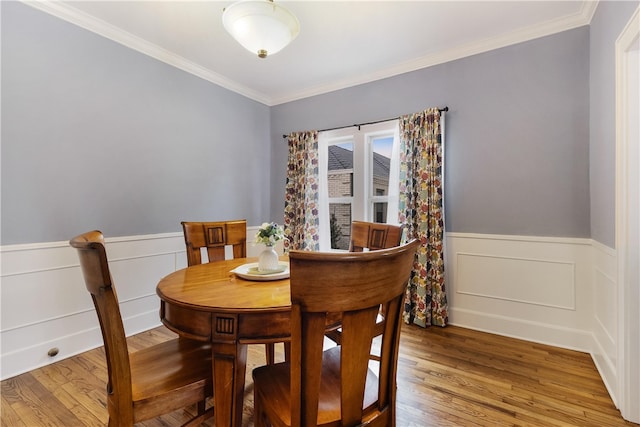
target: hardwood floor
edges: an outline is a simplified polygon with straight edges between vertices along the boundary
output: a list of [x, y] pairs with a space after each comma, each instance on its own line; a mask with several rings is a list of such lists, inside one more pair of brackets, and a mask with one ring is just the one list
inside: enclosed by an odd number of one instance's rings
[[[595, 427], [638, 426], [624, 420], [613, 404], [588, 354], [523, 341], [451, 326], [444, 328], [434, 327], [427, 329], [404, 325], [402, 334], [398, 372], [397, 427], [432, 426], [566, 426]], [[1, 426], [40, 426], [105, 426], [107, 421], [105, 398], [106, 369], [102, 347], [1, 382]], [[254, 345], [249, 347], [247, 383], [245, 394], [243, 426], [253, 426], [253, 393], [250, 370], [264, 361], [264, 346]], [[172, 333], [162, 327], [128, 338], [131, 351], [171, 338]], [[138, 425], [147, 427], [177, 426], [186, 420], [184, 411], [176, 412]], [[212, 426], [214, 420], [209, 420], [203, 425]]]

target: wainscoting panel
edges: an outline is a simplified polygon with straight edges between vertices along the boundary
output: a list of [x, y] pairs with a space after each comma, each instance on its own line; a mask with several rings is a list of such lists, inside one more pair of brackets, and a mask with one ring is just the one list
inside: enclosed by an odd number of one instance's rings
[[590, 267], [590, 239], [547, 238], [523, 236], [509, 236], [448, 233], [446, 243], [447, 250], [445, 260], [451, 323], [461, 326], [514, 337], [588, 352], [591, 348], [592, 298]]
[[456, 261], [457, 267], [457, 289], [459, 293], [528, 304], [535, 304], [550, 307], [575, 310], [575, 264], [571, 262], [559, 262], [552, 260], [498, 256], [489, 256], [481, 254], [464, 253], [458, 252]]
[[79, 281], [78, 272], [74, 266], [69, 265], [61, 268], [27, 272], [23, 274], [2, 277], [2, 303], [1, 322], [3, 330], [16, 328], [58, 318], [61, 314], [76, 313], [88, 310], [92, 306], [83, 282]]
[[620, 316], [619, 311], [616, 251], [590, 239], [555, 238], [448, 233], [446, 239], [446, 280], [451, 324], [527, 340], [590, 353], [615, 404], [619, 391], [618, 367], [619, 329]]

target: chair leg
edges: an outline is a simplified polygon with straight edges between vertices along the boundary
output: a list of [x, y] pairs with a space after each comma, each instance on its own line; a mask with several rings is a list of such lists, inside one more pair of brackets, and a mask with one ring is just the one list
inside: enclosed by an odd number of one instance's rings
[[266, 361], [268, 365], [271, 365], [275, 363], [275, 344], [273, 343], [267, 343], [269, 344], [265, 344], [265, 347]]
[[286, 362], [290, 361], [291, 351], [291, 342], [289, 341], [283, 342], [284, 346], [285, 360]]
[[262, 412], [262, 407], [256, 388], [254, 388], [254, 427], [266, 427], [265, 418]]

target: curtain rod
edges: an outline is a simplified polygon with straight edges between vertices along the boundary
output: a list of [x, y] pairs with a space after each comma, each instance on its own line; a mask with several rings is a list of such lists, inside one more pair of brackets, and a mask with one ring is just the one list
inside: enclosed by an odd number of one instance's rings
[[[362, 126], [380, 123], [388, 121], [397, 119], [397, 117], [394, 117], [394, 118], [375, 121], [371, 122], [355, 124], [331, 128], [318, 130], [318, 132], [322, 132], [336, 130], [343, 129], [351, 127], [358, 127], [359, 131], [361, 126]], [[443, 108], [439, 108], [440, 113], [441, 112], [446, 112], [449, 110], [447, 105]], [[283, 134], [283, 138], [287, 138], [289, 136]]]

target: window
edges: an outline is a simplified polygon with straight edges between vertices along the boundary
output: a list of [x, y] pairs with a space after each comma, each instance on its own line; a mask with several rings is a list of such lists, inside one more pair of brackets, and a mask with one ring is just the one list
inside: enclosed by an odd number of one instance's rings
[[[397, 156], [392, 156], [392, 151], [398, 124], [396, 120], [372, 125], [362, 126], [359, 131], [356, 127], [320, 133], [320, 186], [326, 188], [326, 200], [320, 201], [320, 210], [327, 209], [326, 215], [320, 214], [322, 224], [324, 218], [328, 218], [329, 230], [320, 230], [321, 235], [328, 234], [328, 242], [332, 249], [348, 250], [350, 238], [350, 227], [352, 220], [361, 220], [386, 223], [387, 219], [390, 193], [390, 181], [392, 166], [392, 157], [397, 164]], [[327, 250], [323, 247], [321, 238], [321, 250]]]

